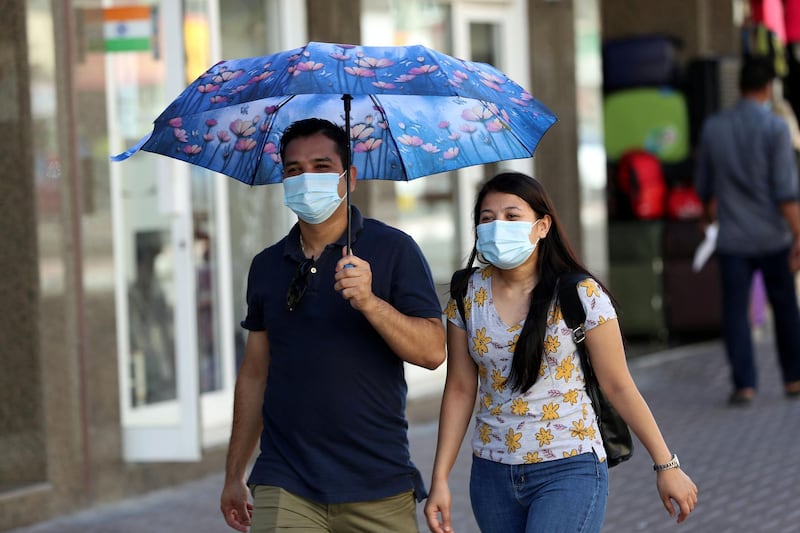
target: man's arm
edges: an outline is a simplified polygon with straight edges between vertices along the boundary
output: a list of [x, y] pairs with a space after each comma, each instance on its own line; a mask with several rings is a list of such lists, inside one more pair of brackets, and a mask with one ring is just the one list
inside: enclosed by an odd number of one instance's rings
[[401, 313], [387, 302], [373, 295], [374, 302], [361, 311], [373, 327], [396, 354], [403, 360], [409, 363], [433, 370], [440, 366], [445, 361], [445, 330], [440, 318], [430, 318], [410, 317]]
[[246, 532], [250, 524], [251, 507], [245, 477], [248, 463], [254, 452], [262, 429], [262, 419], [261, 414], [269, 364], [269, 343], [266, 331], [252, 331], [248, 334], [243, 360], [237, 377], [234, 395], [234, 410], [232, 427], [226, 462], [225, 481], [221, 497], [220, 508], [229, 526], [239, 531]]
[[[423, 318], [404, 315], [389, 303], [372, 293], [372, 274], [369, 263], [353, 255], [349, 255], [342, 259], [337, 266], [335, 289], [341, 293], [343, 297], [349, 301], [353, 308], [360, 311], [389, 346], [403, 361], [429, 369], [435, 369], [445, 361], [445, 330], [440, 318]], [[354, 268], [344, 268], [344, 264], [351, 264]]]
[[793, 239], [791, 248], [789, 261], [792, 272], [797, 272], [800, 268], [800, 202], [795, 200], [780, 203], [781, 213], [787, 222], [793, 235]]
[[713, 167], [711, 157], [709, 144], [714, 141], [710, 139], [708, 122], [704, 122], [699, 140], [694, 171], [694, 184], [695, 190], [703, 204], [703, 221], [706, 225], [716, 221], [716, 206], [713, 194]]

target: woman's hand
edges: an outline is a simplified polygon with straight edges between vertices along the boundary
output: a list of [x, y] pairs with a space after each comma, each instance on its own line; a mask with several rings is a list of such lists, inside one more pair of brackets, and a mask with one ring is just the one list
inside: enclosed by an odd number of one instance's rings
[[[683, 522], [694, 509], [697, 503], [698, 490], [694, 482], [679, 468], [657, 472], [657, 488], [664, 506], [672, 518], [678, 514], [677, 523]], [[675, 507], [673, 502], [678, 506], [680, 513], [676, 513]]]
[[424, 510], [428, 526], [432, 533], [452, 533], [450, 514], [451, 506], [451, 493], [447, 483], [439, 483], [432, 485]]

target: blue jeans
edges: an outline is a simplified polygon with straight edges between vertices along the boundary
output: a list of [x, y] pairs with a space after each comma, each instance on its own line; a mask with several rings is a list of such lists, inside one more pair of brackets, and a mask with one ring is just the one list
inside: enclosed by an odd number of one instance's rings
[[474, 515], [482, 533], [579, 533], [600, 532], [604, 521], [608, 492], [608, 470], [605, 462], [601, 463], [593, 452], [571, 457], [531, 464], [508, 465], [473, 456], [470, 484], [470, 495]]
[[795, 286], [795, 278], [789, 268], [789, 249], [763, 256], [744, 257], [723, 253], [717, 253], [720, 271], [722, 295], [723, 336], [731, 368], [734, 389], [757, 388], [757, 374], [748, 311], [750, 292], [754, 271], [761, 270], [769, 302], [773, 312], [776, 346], [784, 382], [800, 381], [800, 316]]

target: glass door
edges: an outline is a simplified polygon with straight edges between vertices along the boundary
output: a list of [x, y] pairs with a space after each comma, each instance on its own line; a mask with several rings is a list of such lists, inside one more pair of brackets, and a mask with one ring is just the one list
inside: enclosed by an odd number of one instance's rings
[[[228, 185], [231, 178], [194, 166], [188, 166], [190, 185], [191, 213], [193, 231], [192, 246], [195, 281], [196, 338], [200, 404], [201, 440], [204, 447], [226, 442], [230, 434], [233, 404], [233, 390], [235, 378], [235, 352], [232, 286], [230, 229], [228, 203]], [[192, 82], [211, 65], [220, 59], [220, 16], [218, 0], [193, 0], [184, 2], [185, 85]]]
[[[121, 163], [110, 163], [114, 241], [120, 396], [124, 457], [130, 461], [160, 461], [199, 460], [203, 444], [215, 444], [228, 436], [232, 408], [233, 370], [230, 293], [227, 206], [223, 177], [163, 156], [142, 152]], [[168, 1], [139, 4], [147, 14], [136, 20], [150, 43], [137, 49], [105, 50], [107, 105], [110, 153], [119, 153], [135, 143], [152, 128], [152, 121], [178, 93], [210, 64], [216, 1], [199, 0], [179, 3]], [[116, 13], [113, 7], [105, 10], [105, 17], [131, 15], [131, 7]]]

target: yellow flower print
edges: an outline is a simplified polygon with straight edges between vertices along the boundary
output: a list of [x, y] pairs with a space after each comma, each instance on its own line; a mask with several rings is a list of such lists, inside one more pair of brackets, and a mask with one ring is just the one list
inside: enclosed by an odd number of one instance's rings
[[571, 389], [564, 393], [562, 397], [564, 402], [573, 405], [577, 404], [578, 398], [578, 389]]
[[522, 325], [521, 324], [518, 324], [511, 326], [506, 329], [507, 332], [512, 333], [518, 330], [520, 330], [522, 329]]
[[493, 389], [497, 392], [503, 392], [506, 387], [506, 382], [507, 378], [503, 376], [499, 369], [494, 369], [492, 372], [492, 385]]
[[595, 297], [601, 295], [598, 287], [594, 280], [588, 278], [577, 284], [581, 287], [586, 288], [586, 295], [589, 297]]
[[472, 299], [468, 298], [467, 297], [464, 301], [464, 314], [465, 320], [469, 319], [471, 315], [472, 303]]
[[476, 334], [473, 338], [473, 349], [479, 356], [483, 356], [486, 353], [488, 353], [488, 344], [492, 341], [491, 337], [486, 336], [486, 327], [477, 330]]
[[553, 438], [552, 432], [548, 429], [544, 428], [540, 428], [540, 429], [535, 435], [540, 447], [546, 446], [550, 444]]
[[564, 451], [563, 454], [563, 458], [566, 458], [576, 456], [578, 455], [578, 451], [577, 449], [573, 449], [570, 451]]
[[485, 287], [481, 287], [474, 295], [474, 302], [480, 307], [482, 307], [488, 298], [488, 292]]
[[482, 399], [482, 403], [487, 409], [491, 406], [493, 402], [492, 395], [487, 393], [483, 395]]
[[519, 338], [519, 335], [514, 335], [514, 336], [511, 341], [508, 348], [508, 352], [513, 354], [515, 352], [516, 344]]
[[537, 451], [535, 452], [529, 452], [523, 457], [524, 463], [529, 464], [538, 463], [543, 461], [543, 459], [539, 457], [539, 452]]
[[493, 273], [493, 267], [491, 266], [487, 266], [487, 267], [483, 269], [481, 273], [483, 281], [491, 277]]
[[544, 342], [544, 346], [545, 354], [555, 353], [560, 345], [559, 340], [557, 336], [548, 335]]
[[556, 372], [555, 379], [563, 379], [566, 383], [570, 380], [573, 370], [575, 370], [575, 366], [571, 357], [564, 359], [556, 368]]
[[495, 407], [490, 410], [490, 414], [493, 416], [498, 416], [502, 415], [502, 405], [498, 403]]
[[448, 320], [449, 319], [455, 319], [457, 315], [457, 307], [455, 299], [451, 298], [448, 303], [446, 307], [444, 312]]
[[558, 411], [561, 405], [555, 402], [550, 402], [552, 403], [544, 404], [542, 407], [543, 414], [542, 415], [541, 420], [555, 420], [559, 418]]
[[522, 447], [520, 441], [522, 437], [522, 433], [515, 433], [513, 428], [509, 428], [507, 435], [506, 434], [505, 444], [509, 453], [513, 453]]
[[546, 371], [547, 365], [543, 359], [541, 366], [540, 364], [539, 373], [538, 371], [539, 376], [544, 376]]
[[577, 438], [582, 441], [587, 438], [593, 438], [594, 429], [590, 426], [588, 427], [584, 426], [583, 420], [578, 420], [572, 423], [571, 435], [573, 438]]
[[520, 416], [528, 414], [529, 410], [529, 403], [521, 398], [516, 398], [512, 400], [511, 410], [512, 414]]
[[479, 364], [478, 367], [479, 378], [482, 380], [485, 380], [487, 376], [487, 369], [483, 364]]
[[606, 323], [609, 319], [601, 315], [598, 319], [598, 324], [602, 324]]
[[485, 423], [480, 426], [479, 431], [480, 440], [484, 445], [489, 443], [491, 439], [491, 427]]
[[556, 306], [549, 312], [548, 316], [547, 325], [551, 326], [560, 322], [563, 317], [560, 306]]

